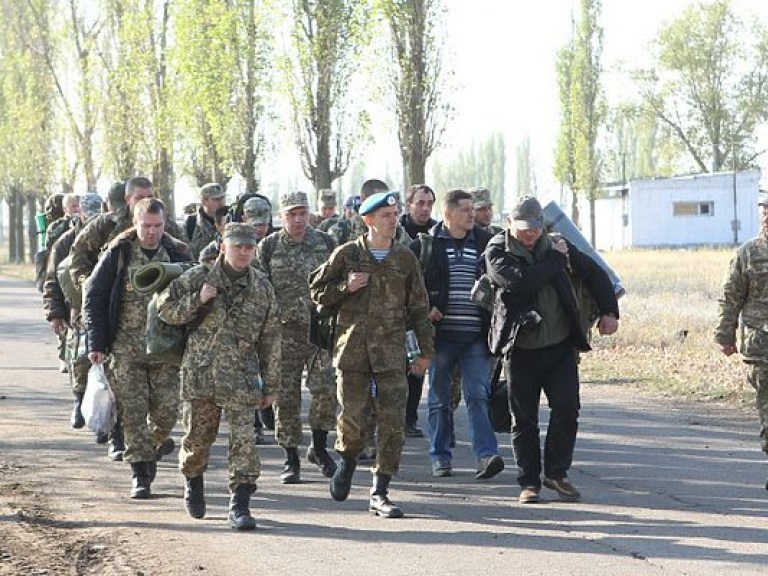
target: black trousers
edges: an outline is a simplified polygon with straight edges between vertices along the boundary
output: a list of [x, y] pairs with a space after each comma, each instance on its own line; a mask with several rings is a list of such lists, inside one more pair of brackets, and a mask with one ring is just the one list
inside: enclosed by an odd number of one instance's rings
[[542, 390], [547, 397], [550, 410], [550, 417], [546, 436], [543, 459], [544, 476], [555, 479], [566, 477], [572, 462], [578, 425], [578, 416], [580, 407], [578, 370], [576, 352], [568, 341], [556, 345], [536, 350], [512, 349], [505, 366], [509, 391], [509, 402], [513, 419], [512, 434], [512, 444], [518, 467], [518, 483], [522, 486], [541, 486], [542, 459], [540, 445], [539, 414], [539, 403]]
[[416, 425], [418, 420], [418, 410], [423, 390], [424, 376], [417, 376], [408, 372], [407, 378], [408, 388], [406, 407], [406, 414], [405, 423], [411, 425]]

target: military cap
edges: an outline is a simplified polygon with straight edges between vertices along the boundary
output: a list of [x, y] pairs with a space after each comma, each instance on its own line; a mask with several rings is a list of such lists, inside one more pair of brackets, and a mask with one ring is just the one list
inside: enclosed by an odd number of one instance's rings
[[304, 192], [297, 191], [285, 194], [281, 198], [281, 203], [280, 207], [282, 211], [286, 211], [300, 207], [309, 207], [308, 195]]
[[243, 205], [243, 214], [251, 224], [268, 224], [271, 220], [271, 211], [269, 203], [264, 198], [258, 197], [251, 197]]
[[102, 204], [102, 199], [97, 193], [87, 193], [80, 196], [79, 203], [81, 213], [85, 215], [87, 219], [90, 218], [101, 212]]
[[108, 194], [108, 199], [111, 205], [115, 209], [125, 205], [125, 182], [114, 182], [110, 188]]
[[224, 228], [223, 237], [224, 241], [228, 241], [233, 244], [238, 245], [246, 244], [255, 245], [258, 243], [259, 239], [255, 228], [249, 224], [237, 223], [227, 223]]
[[538, 200], [532, 196], [524, 196], [519, 199], [517, 204], [513, 209], [510, 217], [517, 229], [543, 228], [544, 220], [542, 207]]
[[381, 207], [396, 206], [397, 202], [398, 194], [394, 192], [381, 192], [372, 195], [365, 199], [360, 207], [359, 211], [360, 215], [365, 215], [370, 213]]
[[759, 190], [758, 199], [758, 204], [759, 206], [763, 206], [768, 205], [768, 191], [763, 190]]
[[328, 207], [328, 208], [337, 206], [337, 198], [336, 194], [333, 190], [329, 189], [321, 189], [319, 192], [319, 199], [318, 204], [322, 207]]
[[491, 192], [488, 188], [482, 187], [478, 187], [469, 190], [469, 191], [473, 198], [473, 204], [475, 209], [485, 207], [493, 207], [493, 202], [491, 198]]
[[200, 200], [217, 199], [225, 197], [226, 193], [224, 189], [220, 184], [216, 183], [207, 183], [201, 187], [200, 192]]

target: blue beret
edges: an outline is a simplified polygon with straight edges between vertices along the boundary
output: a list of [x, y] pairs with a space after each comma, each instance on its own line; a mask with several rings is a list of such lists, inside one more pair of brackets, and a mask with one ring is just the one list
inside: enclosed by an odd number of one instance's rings
[[379, 208], [389, 206], [395, 206], [397, 203], [397, 192], [381, 192], [372, 195], [363, 201], [362, 205], [360, 207], [359, 214], [364, 215], [368, 214]]

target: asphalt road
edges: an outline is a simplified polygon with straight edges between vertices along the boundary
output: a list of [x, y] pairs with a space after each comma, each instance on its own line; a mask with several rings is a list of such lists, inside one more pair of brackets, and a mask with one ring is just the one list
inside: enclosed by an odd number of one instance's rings
[[[764, 488], [768, 467], [756, 439], [757, 420], [752, 412], [733, 407], [660, 399], [617, 384], [584, 383], [581, 428], [571, 478], [584, 494], [582, 503], [563, 503], [545, 488], [541, 505], [519, 505], [508, 435], [498, 435], [507, 469], [491, 481], [475, 482], [464, 409], [457, 416], [459, 443], [454, 456], [454, 478], [431, 478], [424, 439], [407, 439], [401, 475], [393, 482], [391, 496], [407, 513], [403, 520], [384, 520], [367, 514], [368, 470], [358, 470], [352, 494], [344, 504], [331, 501], [326, 480], [303, 459], [303, 484], [281, 486], [282, 451], [272, 441], [262, 449], [263, 475], [251, 505], [259, 527], [254, 533], [235, 533], [226, 526], [226, 424], [222, 428], [205, 481], [209, 514], [204, 520], [193, 520], [183, 512], [182, 479], [172, 456], [161, 462], [150, 501], [133, 501], [129, 499], [130, 470], [126, 463], [112, 463], [86, 430], [72, 430], [68, 423], [70, 396], [66, 376], [58, 373], [54, 339], [43, 319], [39, 296], [31, 284], [0, 276], [0, 574], [240, 574], [383, 575], [572, 574], [577, 575], [768, 574], [768, 493]], [[181, 436], [180, 423], [173, 434], [178, 444]]]

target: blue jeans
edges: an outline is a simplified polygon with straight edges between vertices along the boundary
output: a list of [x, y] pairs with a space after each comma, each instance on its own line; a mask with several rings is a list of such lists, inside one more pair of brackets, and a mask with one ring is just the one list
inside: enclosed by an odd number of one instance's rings
[[498, 444], [488, 416], [488, 402], [490, 391], [490, 357], [484, 336], [479, 335], [472, 342], [455, 341], [437, 338], [435, 342], [435, 356], [432, 361], [429, 370], [428, 413], [429, 457], [434, 462], [450, 463], [452, 455], [450, 445], [452, 426], [451, 393], [452, 376], [455, 366], [459, 365], [463, 394], [468, 413], [473, 454], [476, 460], [489, 456], [498, 454]]

